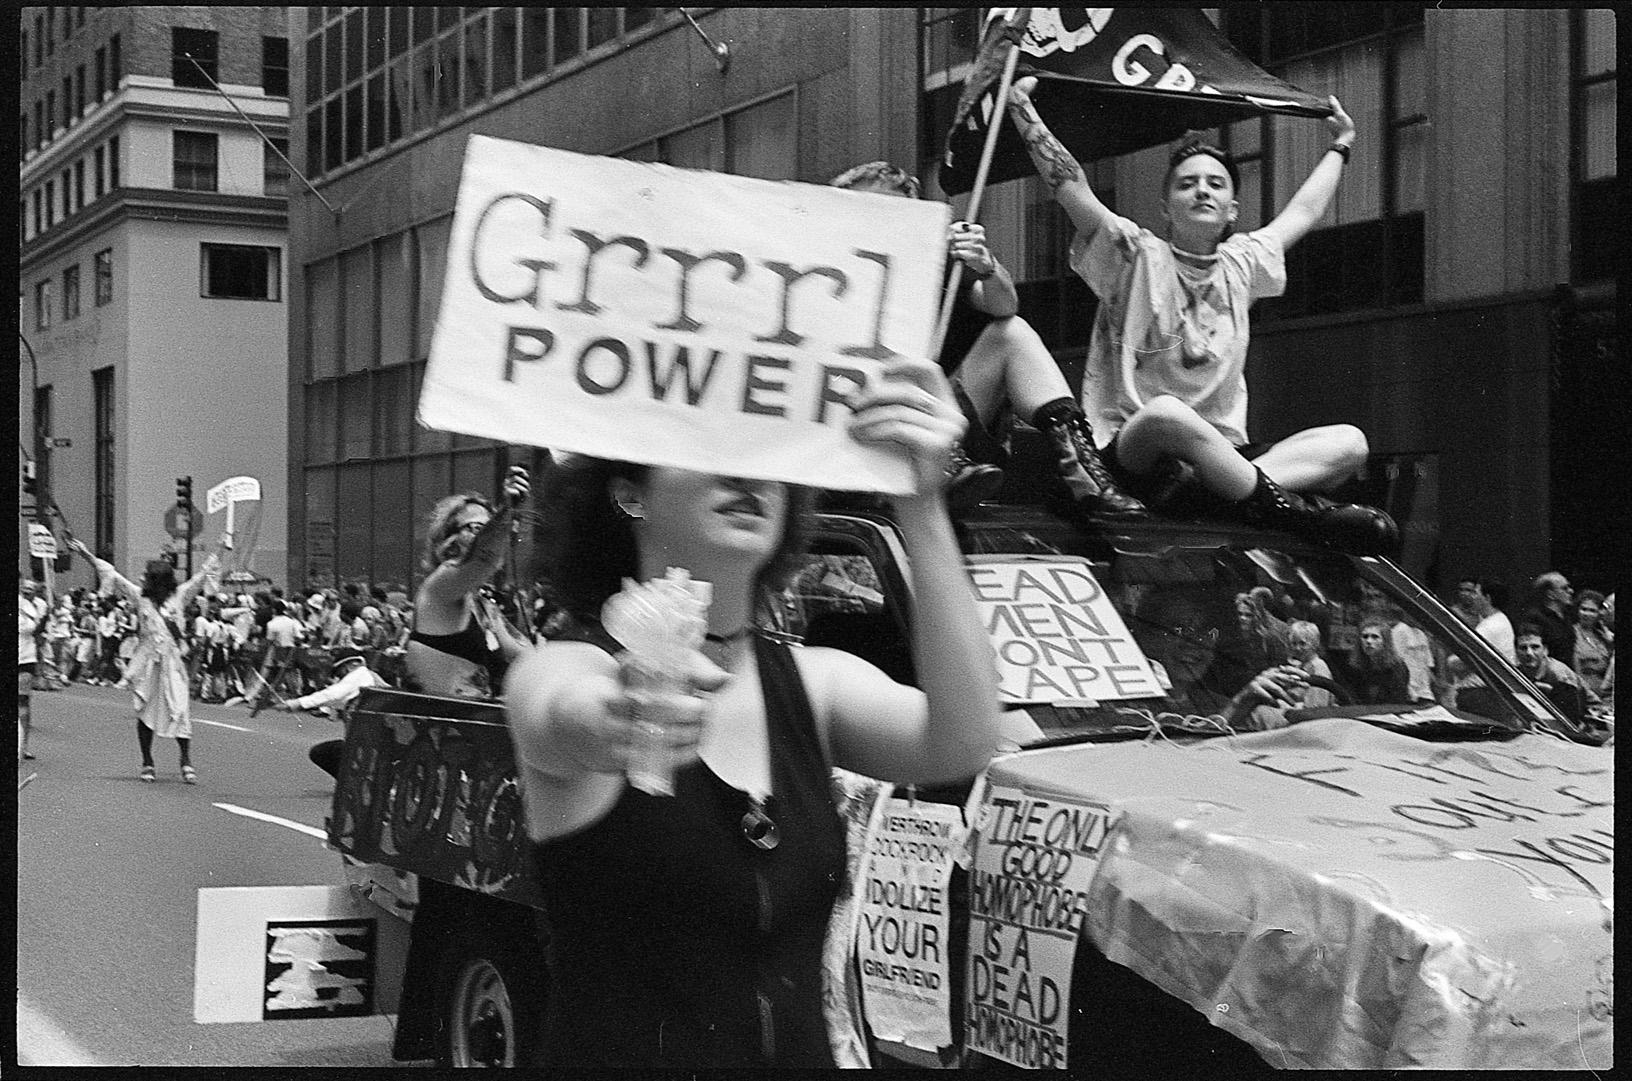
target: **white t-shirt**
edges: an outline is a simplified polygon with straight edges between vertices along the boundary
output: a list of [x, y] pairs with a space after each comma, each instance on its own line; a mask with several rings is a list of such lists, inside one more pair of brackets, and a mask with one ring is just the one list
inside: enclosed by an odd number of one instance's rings
[[18, 666], [37, 663], [38, 658], [35, 637], [36, 631], [46, 615], [46, 604], [40, 599], [19, 594], [18, 601]]
[[1100, 299], [1083, 378], [1082, 404], [1101, 446], [1153, 397], [1168, 393], [1185, 401], [1236, 445], [1246, 443], [1247, 393], [1244, 372], [1249, 338], [1248, 309], [1256, 299], [1281, 295], [1286, 285], [1284, 249], [1271, 233], [1235, 234], [1221, 243], [1213, 257], [1177, 253], [1170, 243], [1125, 217], [1114, 216], [1087, 239], [1079, 232], [1070, 248], [1070, 266]]
[[1513, 627], [1508, 616], [1500, 610], [1493, 610], [1491, 614], [1479, 622], [1475, 628], [1477, 634], [1488, 642], [1509, 662], [1516, 662], [1515, 636]]
[[270, 619], [265, 630], [268, 640], [280, 647], [291, 647], [296, 644], [303, 632], [300, 622], [287, 615], [281, 614]]

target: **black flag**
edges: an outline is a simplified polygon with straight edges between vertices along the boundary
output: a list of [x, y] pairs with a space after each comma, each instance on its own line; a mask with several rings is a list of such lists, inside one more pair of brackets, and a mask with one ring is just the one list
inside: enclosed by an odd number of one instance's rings
[[[1039, 82], [1032, 96], [1038, 113], [1058, 140], [1082, 162], [1114, 156], [1175, 140], [1191, 129], [1207, 129], [1268, 112], [1314, 117], [1330, 115], [1329, 103], [1263, 71], [1238, 52], [1198, 8], [1032, 8], [1020, 44], [1019, 75], [1037, 75]], [[986, 38], [963, 91], [947, 142], [940, 177], [941, 187], [952, 196], [971, 189], [988, 125], [994, 114], [1002, 125], [988, 179], [990, 184], [1031, 175], [1036, 172], [1021, 140], [995, 101], [992, 53], [1004, 44], [998, 29], [1014, 9], [990, 9]]]

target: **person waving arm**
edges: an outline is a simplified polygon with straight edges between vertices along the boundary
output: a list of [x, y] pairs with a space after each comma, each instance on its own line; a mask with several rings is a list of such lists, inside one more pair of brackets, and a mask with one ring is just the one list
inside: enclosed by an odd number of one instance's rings
[[1094, 192], [1080, 164], [1050, 131], [1037, 112], [1031, 97], [1037, 83], [1036, 77], [1029, 76], [1016, 81], [1010, 89], [1008, 112], [1020, 135], [1037, 170], [1079, 233], [1088, 239], [1117, 217]]
[[1344, 110], [1336, 97], [1327, 99], [1334, 112], [1325, 120], [1333, 138], [1332, 146], [1324, 153], [1314, 169], [1283, 210], [1258, 232], [1274, 235], [1283, 250], [1301, 240], [1326, 212], [1335, 193], [1356, 135], [1355, 123]]

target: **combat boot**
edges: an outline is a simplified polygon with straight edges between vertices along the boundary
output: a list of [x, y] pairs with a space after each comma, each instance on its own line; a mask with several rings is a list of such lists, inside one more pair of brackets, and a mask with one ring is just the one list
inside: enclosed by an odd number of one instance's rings
[[1093, 440], [1090, 424], [1080, 408], [1067, 399], [1061, 399], [1038, 408], [1031, 423], [1048, 437], [1056, 453], [1059, 475], [1077, 511], [1096, 515], [1124, 517], [1147, 512], [1145, 505], [1122, 490], [1112, 477]]
[[1357, 555], [1392, 555], [1398, 551], [1400, 542], [1399, 530], [1390, 515], [1378, 509], [1358, 504], [1337, 503], [1318, 496], [1306, 496], [1285, 490], [1257, 469], [1258, 479], [1252, 494], [1234, 505], [1241, 519], [1249, 523], [1281, 529], [1307, 540]]

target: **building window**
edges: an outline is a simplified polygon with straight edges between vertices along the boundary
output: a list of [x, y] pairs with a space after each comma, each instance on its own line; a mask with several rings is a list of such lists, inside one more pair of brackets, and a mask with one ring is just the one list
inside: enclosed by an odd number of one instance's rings
[[73, 104], [73, 79], [71, 73], [63, 76], [61, 80], [62, 100], [62, 125], [64, 129], [71, 127], [76, 119]]
[[114, 471], [115, 423], [114, 368], [106, 367], [93, 372], [94, 533], [96, 550], [104, 559], [113, 556], [115, 510]]
[[80, 313], [81, 302], [80, 297], [80, 266], [76, 263], [65, 268], [63, 274], [63, 319], [67, 321], [78, 317]]
[[19, 140], [18, 148], [20, 161], [24, 160], [29, 144], [29, 116], [25, 113], [20, 113]]
[[106, 47], [98, 47], [94, 53], [94, 80], [95, 102], [101, 102], [106, 96], [108, 91], [107, 68], [107, 54]]
[[54, 48], [56, 32], [55, 27], [55, 9], [48, 9], [46, 15], [44, 40], [46, 57], [54, 54]]
[[267, 96], [289, 97], [289, 75], [288, 38], [275, 36], [262, 36], [262, 87]]
[[28, 31], [25, 28], [21, 33], [19, 55], [24, 66], [25, 75], [29, 68], [29, 44], [30, 40]]
[[53, 137], [57, 120], [56, 101], [55, 91], [49, 90], [46, 93], [45, 106], [46, 129], [42, 143], [48, 141]]
[[53, 283], [49, 278], [36, 283], [35, 290], [35, 325], [37, 330], [49, 329], [52, 325], [53, 289]]
[[36, 67], [43, 63], [46, 34], [43, 16], [36, 16], [34, 23], [34, 63]]
[[37, 99], [34, 104], [34, 148], [38, 149], [44, 145], [48, 136], [46, 115], [44, 111], [44, 103]]
[[56, 199], [54, 180], [47, 180], [44, 185], [45, 227], [49, 230], [55, 223]]
[[104, 195], [107, 189], [106, 184], [106, 145], [98, 145], [93, 152], [93, 185], [94, 197], [98, 199]]
[[49, 384], [35, 389], [33, 407], [33, 454], [36, 464], [38, 503], [51, 500], [52, 484], [52, 449], [50, 441], [53, 428], [53, 388]]
[[173, 163], [174, 187], [181, 190], [216, 191], [218, 187], [218, 137], [215, 133], [175, 130], [173, 134]]
[[76, 118], [84, 113], [86, 103], [87, 86], [85, 65], [81, 64], [76, 67], [75, 77], [74, 110]]
[[72, 167], [63, 169], [61, 176], [62, 210], [63, 219], [66, 220], [72, 212]]
[[73, 205], [76, 212], [85, 205], [85, 160], [82, 156], [75, 163], [73, 169]]
[[112, 92], [117, 93], [121, 84], [123, 75], [122, 64], [121, 38], [119, 34], [114, 34], [111, 38], [109, 44], [109, 87]]
[[109, 139], [108, 166], [109, 178], [108, 185], [110, 191], [116, 190], [121, 186], [120, 177], [120, 141], [118, 136], [114, 136]]
[[281, 251], [274, 247], [214, 244], [201, 244], [200, 282], [201, 296], [208, 298], [280, 301], [281, 297]]
[[209, 89], [218, 78], [217, 62], [218, 34], [213, 30], [185, 27], [172, 27], [172, 81], [175, 86]]
[[44, 230], [42, 208], [42, 190], [36, 187], [30, 194], [32, 223], [32, 235], [36, 236]]
[[1576, 9], [1571, 14], [1573, 156], [1571, 166], [1573, 205], [1573, 278], [1579, 282], [1613, 278], [1617, 272], [1620, 250], [1615, 245], [1624, 222], [1617, 191], [1617, 89], [1616, 14], [1608, 8]]
[[270, 146], [263, 142], [263, 193], [270, 197], [282, 197], [287, 195], [290, 173], [285, 159], [288, 152], [288, 140], [284, 138], [270, 138]]
[[97, 306], [102, 306], [111, 302], [113, 295], [113, 271], [112, 248], [96, 251], [93, 257], [94, 301]]

